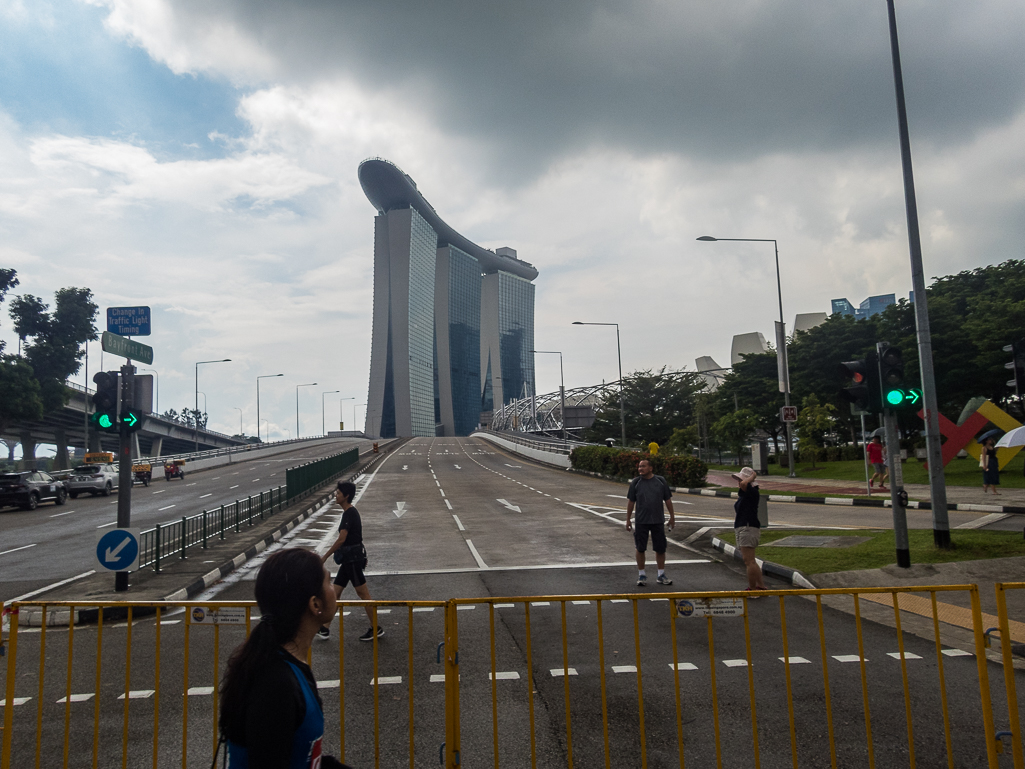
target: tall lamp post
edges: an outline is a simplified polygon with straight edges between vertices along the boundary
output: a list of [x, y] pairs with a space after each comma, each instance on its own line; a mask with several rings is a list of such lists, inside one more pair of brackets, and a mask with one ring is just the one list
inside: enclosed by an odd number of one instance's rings
[[322, 434], [326, 436], [325, 398], [326, 394], [339, 393], [339, 389], [334, 391], [326, 391], [322, 392]]
[[244, 437], [243, 416], [243, 412], [242, 408], [238, 407], [232, 407], [236, 409], [234, 410], [239, 410], [240, 414], [240, 431], [239, 433], [240, 437]]
[[195, 367], [195, 428], [194, 432], [195, 438], [195, 451], [198, 452], [198, 416], [199, 412], [198, 407], [198, 369], [199, 365], [227, 362], [231, 362], [231, 359], [220, 359], [218, 360], [213, 360], [196, 362]]
[[565, 392], [563, 366], [563, 356], [561, 351], [547, 351], [531, 350], [531, 353], [538, 354], [557, 354], [560, 358], [560, 402], [562, 429], [562, 435], [564, 442], [567, 440], [567, 434], [565, 408]]
[[[282, 377], [283, 373], [272, 375], [261, 375], [256, 378], [257, 390], [257, 411], [258, 441], [261, 437], [260, 430], [261, 425], [260, 416], [260, 379], [267, 378]], [[269, 428], [269, 420], [268, 422], [268, 430]]]
[[[779, 379], [785, 398], [785, 406], [790, 407], [790, 393], [789, 372], [782, 298], [780, 273], [777, 243], [775, 239], [721, 238], [710, 236], [701, 236], [696, 240], [706, 242], [728, 241], [741, 242], [771, 242], [774, 246], [778, 301], [780, 318], [777, 329], [777, 354], [779, 361]], [[787, 444], [789, 471], [789, 477], [796, 477], [793, 449], [792, 422], [785, 422], [787, 438]]]
[[296, 436], [297, 440], [300, 436], [300, 422], [299, 399], [299, 388], [306, 386], [316, 386], [318, 382], [296, 385], [296, 421], [297, 427]]
[[575, 325], [615, 326], [617, 339], [617, 355], [619, 367], [620, 399], [621, 425], [621, 440], [622, 446], [626, 447], [626, 435], [623, 378], [621, 360], [621, 350], [619, 328], [618, 323], [581, 322], [577, 321], [572, 323]]

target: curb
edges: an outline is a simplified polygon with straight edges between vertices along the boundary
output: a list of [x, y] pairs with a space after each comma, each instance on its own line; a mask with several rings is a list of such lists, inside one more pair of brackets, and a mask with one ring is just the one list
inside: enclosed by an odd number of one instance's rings
[[[891, 499], [863, 499], [840, 497], [817, 497], [767, 494], [768, 499], [773, 502], [819, 504], [845, 506], [891, 507]], [[1025, 507], [1014, 506], [985, 505], [962, 503], [947, 503], [947, 509], [951, 511], [1014, 514], [1025, 514]], [[700, 489], [674, 488], [675, 493], [728, 498], [737, 498], [737, 493], [718, 489]], [[932, 506], [930, 501], [909, 501], [907, 507], [911, 509], [920, 509], [931, 510]]]
[[[793, 585], [808, 589], [815, 589], [815, 585], [797, 570], [767, 561], [755, 558], [764, 575], [765, 573], [784, 580]], [[743, 561], [739, 548], [725, 542], [717, 537], [712, 537], [712, 547], [738, 560]]]

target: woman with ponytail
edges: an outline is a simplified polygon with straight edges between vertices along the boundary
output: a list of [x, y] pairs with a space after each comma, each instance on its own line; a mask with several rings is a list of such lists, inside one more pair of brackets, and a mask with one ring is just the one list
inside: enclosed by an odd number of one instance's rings
[[332, 757], [321, 755], [324, 717], [315, 679], [306, 662], [312, 639], [322, 625], [330, 622], [336, 611], [336, 599], [329, 575], [316, 554], [304, 549], [286, 549], [271, 555], [259, 570], [255, 586], [255, 597], [261, 612], [260, 621], [243, 644], [234, 652], [229, 660], [221, 693], [221, 736], [226, 743], [229, 769], [337, 769], [345, 766]]

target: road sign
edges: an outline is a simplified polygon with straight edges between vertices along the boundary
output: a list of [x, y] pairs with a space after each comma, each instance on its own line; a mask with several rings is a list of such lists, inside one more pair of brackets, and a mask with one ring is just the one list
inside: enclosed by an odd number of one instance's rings
[[153, 351], [151, 347], [125, 338], [109, 331], [103, 331], [101, 338], [101, 346], [103, 351], [126, 358], [130, 360], [152, 365], [153, 359]]
[[122, 528], [109, 530], [99, 535], [96, 547], [96, 554], [98, 562], [102, 568], [117, 572], [135, 571], [138, 567], [140, 548], [140, 530], [136, 528]]
[[679, 599], [676, 603], [676, 612], [678, 617], [707, 617], [744, 616], [743, 598], [705, 598], [703, 599]]
[[138, 307], [111, 307], [107, 309], [107, 331], [123, 336], [147, 336], [151, 334], [150, 307], [146, 306]]
[[187, 615], [189, 624], [217, 625], [221, 624], [232, 625], [246, 625], [246, 607], [224, 607], [217, 609], [212, 609], [204, 607], [193, 607]]
[[781, 408], [781, 421], [786, 422], [793, 423], [798, 421], [798, 408], [795, 406], [785, 406]]

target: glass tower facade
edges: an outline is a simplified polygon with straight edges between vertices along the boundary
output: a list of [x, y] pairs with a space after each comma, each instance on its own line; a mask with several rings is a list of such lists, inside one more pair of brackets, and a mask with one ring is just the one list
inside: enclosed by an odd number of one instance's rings
[[412, 216], [410, 238], [409, 269], [409, 376], [411, 417], [413, 436], [435, 436], [434, 405], [434, 275], [437, 244], [437, 235], [424, 218], [416, 210], [411, 210]]
[[534, 307], [535, 287], [531, 282], [508, 273], [498, 272], [498, 315], [503, 405], [515, 399], [534, 395], [534, 364], [532, 351], [534, 347]]
[[476, 259], [454, 247], [449, 246], [449, 288], [448, 317], [449, 353], [453, 414], [456, 435], [469, 435], [479, 424], [481, 397], [480, 364], [481, 272], [479, 263]]

